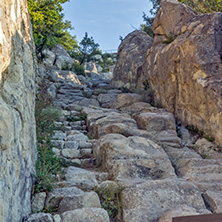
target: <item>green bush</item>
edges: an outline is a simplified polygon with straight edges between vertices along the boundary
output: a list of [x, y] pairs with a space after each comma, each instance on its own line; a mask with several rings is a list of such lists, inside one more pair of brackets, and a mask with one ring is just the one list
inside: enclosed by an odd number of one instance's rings
[[61, 69], [64, 70], [69, 70], [74, 72], [78, 75], [81, 75], [85, 76], [85, 71], [84, 67], [77, 62], [76, 62], [70, 66], [68, 62], [65, 62], [65, 63], [62, 67]]
[[71, 68], [71, 70], [75, 72], [77, 75], [81, 75], [85, 76], [85, 70], [83, 66], [77, 63], [74, 63]]

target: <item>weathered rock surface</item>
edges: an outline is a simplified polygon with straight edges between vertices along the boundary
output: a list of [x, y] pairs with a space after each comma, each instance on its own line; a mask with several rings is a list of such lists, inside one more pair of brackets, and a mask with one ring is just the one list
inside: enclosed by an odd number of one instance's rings
[[206, 203], [210, 209], [213, 213], [222, 213], [222, 194], [220, 192], [206, 191], [203, 196]]
[[35, 106], [35, 77], [36, 73], [35, 68], [35, 49], [32, 36], [32, 32], [27, 5], [27, 1], [23, 0], [2, 0], [0, 3], [0, 80], [1, 84], [0, 89], [0, 175], [0, 222], [8, 221], [15, 222], [21, 221], [23, 217], [28, 215], [31, 209], [31, 194], [32, 180], [31, 176], [35, 171], [36, 147], [34, 110]]
[[73, 221], [74, 217], [75, 218], [75, 222], [109, 222], [110, 220], [108, 214], [104, 209], [98, 208], [84, 208], [82, 209], [78, 209], [73, 211], [69, 211], [62, 214], [62, 221], [64, 222], [68, 222]]
[[31, 206], [32, 212], [36, 213], [42, 211], [45, 205], [46, 195], [46, 193], [45, 192], [41, 192], [36, 194], [32, 197], [32, 208]]
[[75, 62], [74, 61], [68, 53], [64, 47], [65, 46], [59, 45], [55, 45], [55, 47], [54, 45], [50, 51], [55, 54], [55, 61], [52, 63], [59, 69], [61, 69], [67, 66], [69, 66], [66, 68], [70, 68]]
[[[165, 212], [158, 221], [159, 222], [172, 222], [172, 218], [177, 217], [188, 216], [195, 215], [199, 215], [199, 213], [194, 208], [186, 206], [187, 205], [181, 205], [183, 206], [179, 206], [172, 210]], [[210, 213], [209, 211], [208, 213], [206, 209], [205, 214]]]
[[34, 214], [29, 217], [25, 219], [24, 218], [24, 222], [54, 222], [53, 219], [52, 215], [48, 213], [36, 213], [38, 214]]
[[[222, 17], [222, 13], [202, 14], [198, 14], [190, 8], [176, 1], [168, 0], [161, 1], [160, 9], [157, 14], [154, 23], [153, 30], [155, 34], [154, 45], [148, 50], [143, 68], [143, 76], [148, 79], [151, 86], [154, 90], [155, 97], [167, 110], [171, 112], [185, 125], [192, 125], [196, 126], [201, 130], [215, 138], [218, 143], [222, 146], [222, 105], [221, 89], [222, 55], [222, 43], [221, 45], [222, 31], [221, 25]], [[168, 41], [168, 44], [163, 44], [164, 41]]]
[[146, 221], [149, 222], [153, 221], [157, 221], [163, 213], [169, 210], [173, 209], [179, 205], [186, 205], [195, 209], [200, 212], [205, 209], [205, 205], [200, 192], [196, 186], [191, 183], [181, 180], [171, 180], [167, 179], [165, 180], [158, 180], [148, 181], [125, 189], [121, 194], [123, 210], [123, 221], [126, 222], [142, 222]]
[[121, 87], [128, 87], [126, 88], [135, 87], [141, 87], [142, 83], [140, 79], [141, 78], [142, 70], [142, 66], [144, 62], [145, 58], [145, 55], [148, 49], [152, 46], [153, 40], [153, 39], [144, 32], [142, 31], [136, 30], [128, 35], [122, 42], [120, 46], [119, 46], [117, 58], [117, 63], [114, 69], [112, 84], [114, 86], [118, 88]]
[[94, 192], [93, 191], [89, 192], [84, 192], [81, 190], [75, 187], [67, 187], [63, 188], [58, 188], [49, 193], [49, 195], [47, 199], [46, 206], [52, 208], [57, 208], [58, 213], [64, 213], [62, 212], [74, 210], [79, 208], [88, 207], [97, 207], [97, 208], [101, 207], [98, 195]]
[[157, 179], [161, 179], [169, 177], [176, 177], [174, 170], [166, 154], [162, 148], [155, 143], [147, 139], [140, 137], [129, 137], [127, 138], [121, 135], [117, 134], [108, 134], [100, 139], [97, 146], [95, 147], [94, 152], [98, 165], [102, 164], [101, 165], [104, 170], [108, 172], [111, 177], [118, 179]]
[[123, 94], [119, 94], [114, 102], [111, 107], [111, 108], [115, 109], [119, 109], [123, 107], [132, 105], [134, 103], [138, 102], [142, 102], [143, 100], [142, 96], [138, 94], [132, 93], [127, 93]]

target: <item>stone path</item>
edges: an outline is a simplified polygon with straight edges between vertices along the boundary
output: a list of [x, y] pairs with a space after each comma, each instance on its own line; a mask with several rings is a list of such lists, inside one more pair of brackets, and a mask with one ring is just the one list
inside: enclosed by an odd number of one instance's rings
[[[214, 212], [222, 212], [222, 171], [221, 154], [211, 150], [207, 150], [206, 143], [209, 147], [214, 145], [206, 141], [194, 139], [185, 128], [176, 126], [174, 116], [163, 109], [158, 109], [143, 101], [143, 97], [137, 94], [124, 93], [116, 89], [108, 89], [109, 80], [92, 73], [90, 77], [77, 76], [73, 73], [66, 71], [48, 71], [48, 80], [50, 84], [49, 91], [54, 98], [54, 103], [64, 111], [60, 122], [55, 123], [58, 128], [55, 132], [52, 142], [54, 146], [53, 151], [69, 165], [65, 170], [65, 180], [59, 180], [58, 187], [48, 194], [39, 193], [34, 196], [32, 201], [33, 211], [37, 212], [45, 208], [57, 209], [53, 214], [45, 213], [37, 213], [32, 215], [24, 221], [63, 222], [106, 222], [110, 221], [108, 214], [101, 206], [101, 196], [113, 187], [120, 191], [121, 209], [120, 221], [127, 222], [165, 222], [174, 216], [202, 214]], [[176, 135], [179, 129], [181, 138]], [[107, 201], [112, 198], [106, 195]], [[199, 150], [193, 149], [198, 147], [199, 142]], [[98, 195], [101, 191], [102, 195]]]

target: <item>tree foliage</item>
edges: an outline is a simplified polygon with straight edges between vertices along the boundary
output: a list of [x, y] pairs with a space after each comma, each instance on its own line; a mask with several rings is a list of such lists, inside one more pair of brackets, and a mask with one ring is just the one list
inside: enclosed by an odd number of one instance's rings
[[[207, 13], [218, 12], [222, 12], [222, 1], [220, 0], [177, 0], [180, 2], [186, 4], [191, 7], [195, 10], [201, 13]], [[150, 11], [151, 14], [154, 15], [156, 14], [159, 8], [159, 7], [161, 0], [151, 0], [149, 1], [153, 4], [153, 8]]]
[[[186, 4], [198, 12], [203, 13], [222, 12], [222, 1], [220, 0], [177, 0], [180, 2]], [[143, 18], [145, 22], [145, 24], [140, 25], [140, 29], [144, 31], [149, 35], [152, 37], [153, 37], [152, 27], [153, 25], [154, 16], [155, 16], [159, 8], [161, 0], [148, 0], [152, 3], [153, 7], [150, 11], [150, 13], [153, 17], [150, 17], [143, 13]]]
[[153, 38], [154, 36], [153, 29], [152, 31], [153, 22], [154, 18], [152, 17], [148, 17], [144, 12], [143, 14], [143, 19], [145, 23], [146, 24], [142, 24], [140, 27], [141, 30], [146, 32], [147, 34]]
[[188, 5], [193, 8], [197, 11], [201, 13], [207, 13], [218, 12], [222, 12], [222, 1], [220, 0], [179, 0], [179, 1]]
[[101, 53], [99, 49], [99, 44], [94, 41], [93, 37], [88, 37], [88, 33], [86, 31], [84, 38], [82, 40], [79, 44], [79, 52], [73, 52], [71, 56], [79, 60], [80, 61], [80, 65], [82, 65], [85, 61], [89, 61], [92, 56], [96, 54], [101, 54]]
[[77, 47], [77, 43], [75, 37], [71, 36], [68, 30], [72, 29], [71, 22], [63, 20], [64, 16], [62, 12], [63, 11], [62, 4], [70, 0], [28, 0], [29, 11], [33, 27], [33, 33], [34, 39], [36, 46], [37, 53], [41, 53], [44, 48], [49, 48], [57, 44], [61, 44], [68, 50], [72, 50]]

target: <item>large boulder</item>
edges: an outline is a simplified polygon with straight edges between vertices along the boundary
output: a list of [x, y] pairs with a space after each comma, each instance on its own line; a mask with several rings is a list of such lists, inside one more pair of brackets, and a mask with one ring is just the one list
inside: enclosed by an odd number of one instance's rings
[[154, 21], [153, 31], [155, 33], [154, 44], [148, 51], [143, 69], [143, 79], [147, 78], [155, 93], [155, 100], [160, 102], [167, 110], [171, 112], [185, 125], [193, 125], [216, 139], [216, 140], [222, 146], [222, 87], [221, 83], [222, 61], [222, 13], [202, 14], [197, 14], [194, 10], [183, 4], [173, 0], [162, 0], [160, 6], [160, 8]]
[[[65, 69], [65, 68], [69, 69], [75, 62], [74, 61], [68, 53], [64, 47], [65, 46], [60, 45], [56, 45], [49, 51], [53, 52], [49, 54], [51, 54], [54, 53], [55, 55], [55, 59], [53, 63], [56, 67], [56, 68], [61, 69]], [[48, 56], [49, 53], [47, 53]]]
[[158, 145], [152, 141], [148, 139], [141, 137], [135, 137], [137, 136], [127, 138], [122, 135], [116, 134], [109, 134], [100, 138], [97, 145], [93, 150], [98, 165], [101, 165], [102, 168], [109, 173], [110, 177], [121, 180], [124, 179], [138, 179], [160, 179], [172, 177], [176, 177], [174, 170], [168, 157], [163, 148]]
[[167, 179], [165, 180], [150, 180], [143, 183], [137, 184], [126, 189], [121, 193], [121, 197], [123, 212], [123, 222], [145, 222], [153, 222], [158, 220], [164, 213], [177, 207], [181, 205], [186, 205], [191, 208], [193, 208], [198, 212], [202, 212], [206, 210], [205, 205], [200, 192], [197, 187], [193, 184], [189, 182], [177, 179]]
[[22, 218], [28, 215], [31, 210], [31, 195], [32, 179], [31, 175], [34, 175], [35, 171], [36, 147], [36, 139], [34, 111], [35, 111], [35, 77], [37, 68], [35, 58], [32, 57], [35, 55], [35, 49], [27, 4], [27, 0], [1, 0], [0, 3], [0, 89], [0, 221], [6, 221], [15, 222], [22, 221]]
[[146, 53], [148, 49], [152, 46], [153, 40], [153, 39], [144, 32], [139, 30], [136, 30], [128, 35], [122, 42], [118, 50], [117, 61], [116, 65], [114, 69], [113, 76], [112, 85], [116, 87], [125, 87], [129, 88], [134, 87], [139, 87], [143, 85], [141, 80], [140, 80], [142, 72], [142, 66], [144, 62]]

